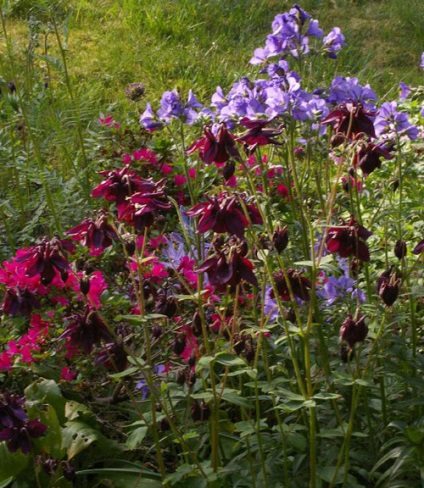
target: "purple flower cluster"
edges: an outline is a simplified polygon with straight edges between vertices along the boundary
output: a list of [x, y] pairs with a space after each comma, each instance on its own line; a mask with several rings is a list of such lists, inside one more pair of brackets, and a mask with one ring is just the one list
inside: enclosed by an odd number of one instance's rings
[[177, 90], [173, 90], [164, 92], [160, 103], [160, 109], [155, 113], [150, 104], [147, 104], [146, 109], [140, 117], [140, 124], [148, 130], [154, 131], [164, 123], [169, 123], [174, 119], [182, 120], [186, 125], [191, 125], [195, 122], [199, 115], [199, 111], [202, 107], [191, 89], [189, 92], [187, 102], [183, 102]]
[[399, 112], [397, 110], [397, 102], [386, 102], [381, 105], [378, 116], [377, 114], [374, 124], [377, 136], [382, 137], [385, 139], [392, 139], [396, 134], [399, 136], [405, 136], [412, 140], [416, 140], [418, 136], [419, 132], [418, 128], [410, 123], [407, 113]]

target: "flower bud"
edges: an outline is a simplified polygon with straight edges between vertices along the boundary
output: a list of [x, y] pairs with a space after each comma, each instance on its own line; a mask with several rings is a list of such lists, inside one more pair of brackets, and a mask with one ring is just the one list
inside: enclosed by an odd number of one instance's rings
[[90, 287], [90, 282], [89, 278], [84, 276], [85, 277], [82, 277], [79, 284], [80, 284], [80, 290], [83, 295], [87, 295], [89, 293]]
[[406, 256], [407, 250], [407, 246], [405, 241], [403, 240], [397, 240], [395, 244], [394, 251], [395, 256], [400, 260]]
[[173, 352], [177, 355], [179, 356], [184, 350], [186, 346], [186, 339], [184, 335], [178, 335], [174, 340], [172, 347]]
[[330, 144], [332, 148], [338, 147], [344, 143], [346, 139], [346, 137], [345, 135], [341, 133], [336, 133], [338, 134], [334, 134], [330, 139]]
[[279, 254], [283, 252], [286, 248], [288, 244], [288, 234], [287, 225], [280, 229], [280, 225], [278, 225], [273, 234], [272, 239], [275, 248]]
[[227, 161], [222, 171], [223, 176], [226, 181], [228, 180], [234, 175], [235, 171], [235, 165], [234, 161], [230, 160], [228, 161]]

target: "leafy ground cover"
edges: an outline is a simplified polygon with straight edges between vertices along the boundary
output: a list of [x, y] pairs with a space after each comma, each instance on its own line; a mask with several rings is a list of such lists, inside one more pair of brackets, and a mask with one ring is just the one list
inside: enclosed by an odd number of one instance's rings
[[[419, 487], [424, 483], [423, 289], [423, 148], [424, 90], [419, 87], [424, 67], [417, 2], [309, 2], [280, 13], [280, 2], [102, 2], [58, 3], [13, 1], [2, 7], [2, 73], [1, 125], [3, 256], [0, 278], [3, 293], [0, 341], [0, 487], [122, 486], [311, 487]], [[394, 25], [407, 30], [411, 36], [390, 37]]]

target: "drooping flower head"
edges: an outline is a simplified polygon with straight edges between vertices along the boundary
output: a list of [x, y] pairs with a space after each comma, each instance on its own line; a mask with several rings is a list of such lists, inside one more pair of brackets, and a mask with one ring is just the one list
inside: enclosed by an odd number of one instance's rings
[[375, 138], [376, 134], [372, 118], [376, 115], [376, 112], [372, 112], [364, 108], [361, 104], [357, 104], [353, 102], [347, 102], [339, 105], [335, 110], [330, 113], [322, 120], [321, 124], [332, 124], [335, 133], [341, 133], [347, 137], [354, 138], [361, 134], [365, 134], [371, 137]]
[[340, 339], [346, 341], [351, 349], [352, 349], [357, 342], [361, 342], [365, 341], [368, 332], [368, 328], [365, 322], [365, 316], [363, 316], [358, 319], [353, 318], [352, 315], [349, 314], [343, 323], [340, 329]]
[[370, 142], [365, 146], [361, 146], [360, 150], [356, 154], [353, 162], [354, 166], [360, 168], [365, 176], [369, 175], [371, 173], [376, 169], [381, 167], [381, 156], [388, 160], [393, 159], [393, 155], [380, 144], [375, 144]]
[[244, 213], [241, 201], [243, 202], [250, 220], [251, 224], [262, 224], [262, 219], [258, 210], [255, 205], [246, 203], [244, 194], [237, 196], [226, 193], [222, 193], [217, 196], [207, 197], [208, 201], [197, 204], [191, 209], [185, 212], [187, 216], [192, 217], [200, 216], [197, 232], [202, 233], [212, 230], [218, 233], [223, 233], [227, 232], [235, 235], [240, 238], [244, 238], [244, 229], [249, 226], [249, 221]]
[[346, 223], [343, 219], [339, 227], [331, 227], [328, 231], [326, 242], [328, 251], [332, 253], [336, 253], [341, 257], [345, 258], [350, 256], [354, 256], [362, 261], [368, 262], [370, 260], [370, 256], [368, 248], [365, 242], [372, 234], [372, 233], [357, 223], [355, 219], [353, 217]]
[[78, 241], [83, 245], [90, 248], [91, 253], [96, 255], [101, 253], [106, 248], [112, 245], [113, 240], [119, 239], [114, 229], [108, 222], [106, 212], [101, 212], [96, 220], [88, 218], [65, 233], [73, 239], [73, 240]]
[[206, 126], [204, 130], [205, 136], [193, 142], [186, 151], [188, 155], [199, 149], [200, 158], [208, 165], [214, 163], [218, 166], [220, 166], [227, 162], [231, 158], [241, 160], [240, 155], [235, 143], [234, 136], [227, 130], [226, 125], [223, 123]]
[[258, 286], [258, 282], [253, 270], [253, 265], [250, 260], [246, 258], [247, 248], [245, 241], [232, 237], [225, 243], [218, 242], [215, 246], [215, 250], [214, 254], [206, 259], [202, 265], [197, 269], [197, 273], [201, 273], [206, 272], [211, 286], [220, 291], [225, 291], [228, 285], [233, 290], [243, 280], [255, 286]]
[[24, 269], [26, 276], [31, 277], [35, 276], [39, 274], [41, 283], [47, 285], [51, 283], [55, 277], [57, 271], [61, 276], [64, 282], [66, 281], [68, 272], [70, 268], [68, 261], [68, 253], [74, 251], [75, 246], [69, 239], [60, 239], [56, 236], [51, 239], [44, 238], [38, 245], [29, 248], [16, 259], [16, 262], [20, 264]]
[[[289, 269], [285, 274], [282, 270], [276, 272], [273, 276], [278, 294], [283, 301], [290, 301], [293, 297], [298, 298], [304, 301], [308, 301], [310, 297], [309, 292], [311, 285], [310, 281], [303, 275], [303, 271], [293, 269]], [[274, 298], [276, 293], [272, 289], [269, 297]]]

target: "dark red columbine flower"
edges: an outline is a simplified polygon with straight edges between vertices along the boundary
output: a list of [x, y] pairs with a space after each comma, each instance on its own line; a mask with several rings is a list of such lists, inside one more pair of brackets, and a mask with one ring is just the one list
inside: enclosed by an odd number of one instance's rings
[[206, 272], [208, 276], [209, 282], [212, 286], [219, 290], [225, 290], [227, 286], [234, 288], [244, 280], [253, 285], [258, 287], [258, 282], [256, 277], [253, 272], [253, 264], [246, 258], [247, 250], [244, 242], [234, 238], [221, 246], [216, 246], [216, 252], [210, 257], [197, 269], [197, 273]]
[[421, 241], [420, 241], [412, 251], [413, 254], [417, 255], [421, 254], [424, 250], [424, 239]]
[[368, 331], [368, 327], [365, 323], [365, 316], [363, 316], [358, 319], [354, 319], [350, 313], [343, 323], [340, 329], [340, 339], [346, 341], [351, 349], [352, 349], [357, 342], [362, 342], [366, 339]]
[[[190, 217], [201, 216], [199, 220], [197, 232], [202, 233], [212, 230], [218, 233], [223, 233], [227, 232], [240, 238], [244, 238], [244, 229], [250, 224], [244, 213], [242, 205], [239, 199], [245, 200], [246, 196], [242, 195], [238, 197], [230, 195], [226, 193], [222, 193], [217, 196], [207, 197], [208, 201], [197, 204], [185, 213]], [[262, 219], [258, 210], [254, 205], [245, 203], [246, 209], [252, 224], [262, 224]]]
[[372, 143], [368, 143], [367, 145], [362, 147], [356, 154], [353, 163], [355, 167], [359, 167], [362, 171], [365, 176], [366, 176], [373, 172], [377, 168], [381, 168], [381, 162], [380, 158], [383, 157], [389, 160], [393, 158], [393, 156], [388, 150], [384, 149], [381, 145], [377, 145]]
[[398, 297], [400, 284], [401, 280], [399, 274], [391, 269], [385, 271], [378, 277], [377, 284], [377, 290], [380, 297], [387, 306], [392, 306]]
[[33, 447], [32, 438], [37, 438], [43, 435], [48, 427], [36, 420], [28, 420], [27, 415], [23, 407], [25, 399], [5, 393], [0, 400], [0, 441], [5, 441], [10, 452], [14, 452], [21, 449], [24, 454], [28, 453]]
[[118, 239], [118, 237], [114, 229], [108, 222], [107, 216], [105, 212], [101, 211], [97, 219], [95, 220], [88, 218], [65, 233], [74, 240], [79, 242], [83, 245], [90, 248], [92, 253], [102, 252], [106, 248], [112, 245], [112, 241]]
[[25, 397], [19, 397], [16, 395], [12, 395], [7, 392], [5, 392], [0, 400], [0, 427], [6, 427], [4, 428], [14, 427], [15, 425], [19, 425], [26, 422], [27, 418], [27, 414], [23, 408], [25, 401]]
[[60, 239], [56, 236], [49, 240], [45, 238], [38, 245], [28, 248], [26, 252], [16, 259], [16, 262], [25, 264], [25, 276], [32, 277], [40, 273], [40, 282], [45, 285], [49, 285], [56, 275], [57, 270], [60, 274], [63, 281], [66, 281], [68, 272], [70, 268], [67, 258], [67, 254], [75, 249], [75, 245], [68, 239]]
[[368, 248], [365, 242], [372, 234], [372, 233], [357, 223], [355, 219], [353, 217], [346, 223], [343, 219], [340, 226], [331, 228], [329, 229], [326, 241], [328, 251], [332, 253], [338, 253], [342, 257], [354, 256], [363, 261], [369, 262], [370, 256]]
[[167, 197], [165, 190], [165, 185], [166, 179], [155, 182], [149, 180], [149, 187], [144, 191], [135, 192], [122, 207], [120, 217], [123, 220], [134, 226], [137, 231], [140, 232], [153, 224], [159, 211], [169, 210], [172, 206]]
[[371, 137], [375, 138], [376, 136], [373, 121], [370, 117], [375, 117], [377, 113], [365, 109], [361, 104], [357, 104], [353, 102], [346, 102], [341, 104], [333, 111], [324, 118], [321, 123], [324, 124], [332, 124], [335, 133], [340, 133], [351, 138], [355, 138], [360, 134], [364, 133]]
[[280, 135], [283, 130], [283, 126], [279, 126], [278, 128], [272, 128], [266, 127], [272, 120], [252, 120], [246, 117], [245, 117], [240, 120], [240, 124], [249, 129], [240, 136], [236, 138], [236, 141], [243, 143], [249, 151], [253, 152], [258, 146], [262, 146], [270, 144], [283, 145], [283, 142], [278, 141], [273, 137]]
[[0, 432], [0, 440], [6, 441], [6, 444], [10, 452], [15, 452], [20, 448], [23, 454], [27, 454], [33, 447], [32, 439], [43, 436], [48, 427], [37, 420], [29, 420], [22, 424], [2, 430]]
[[118, 217], [121, 217], [122, 211], [125, 207], [127, 198], [135, 193], [140, 192], [146, 194], [157, 191], [157, 184], [150, 179], [144, 179], [138, 176], [136, 172], [127, 166], [126, 166], [119, 170], [107, 171], [98, 172], [100, 175], [108, 177], [93, 190], [91, 196], [95, 198], [103, 197], [108, 201], [116, 202], [118, 213]]
[[59, 336], [59, 340], [66, 338], [68, 338], [71, 345], [82, 350], [87, 353], [90, 353], [94, 345], [100, 343], [102, 339], [106, 342], [111, 342], [113, 339], [111, 334], [102, 319], [96, 311], [90, 311], [88, 306], [84, 314], [76, 314], [66, 319], [68, 323], [64, 332]]
[[127, 358], [127, 354], [124, 347], [122, 343], [111, 342], [104, 345], [104, 347], [99, 353], [95, 361], [97, 364], [101, 364], [106, 368], [112, 371], [124, 371], [128, 364]]
[[22, 291], [19, 286], [15, 288], [10, 288], [6, 290], [6, 294], [2, 305], [0, 309], [10, 316], [14, 316], [18, 315], [27, 316], [31, 315], [33, 308], [37, 308], [40, 306], [39, 302], [34, 294], [29, 289], [25, 287]]
[[[293, 298], [290, 293], [290, 287], [294, 297], [300, 298], [301, 300], [308, 301], [310, 297], [309, 292], [311, 285], [310, 281], [306, 277], [302, 276], [302, 271], [291, 269], [286, 272], [287, 278], [282, 270], [277, 271], [273, 276], [278, 294], [283, 301], [289, 301]], [[271, 290], [270, 295], [271, 298], [275, 298], [274, 290]], [[290, 285], [289, 289], [288, 281]]]
[[232, 158], [237, 160], [241, 160], [239, 152], [236, 146], [234, 137], [227, 129], [225, 123], [218, 125], [209, 125], [204, 128], [204, 132], [205, 136], [194, 141], [186, 151], [186, 154], [190, 154], [199, 149], [200, 158], [208, 165], [214, 163], [219, 166], [225, 163]]

